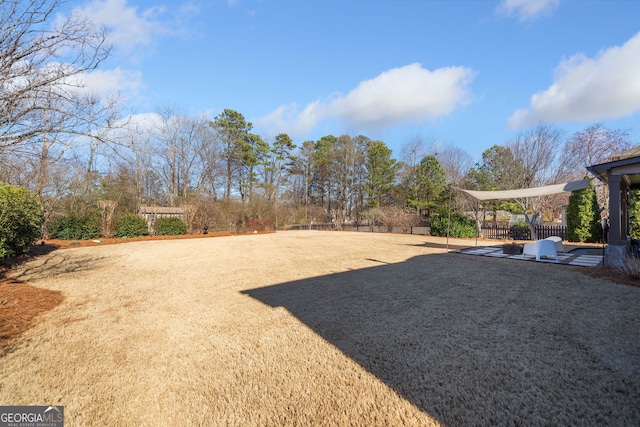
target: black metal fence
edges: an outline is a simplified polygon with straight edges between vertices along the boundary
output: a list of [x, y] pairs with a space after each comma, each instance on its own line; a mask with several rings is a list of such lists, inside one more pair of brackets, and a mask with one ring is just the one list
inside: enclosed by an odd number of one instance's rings
[[[334, 223], [327, 223], [315, 224], [297, 225], [289, 227], [290, 230], [337, 230], [365, 232], [386, 232], [410, 234], [423, 235], [429, 235], [430, 231], [429, 227], [419, 226], [409, 226], [405, 227], [397, 226], [393, 227], [381, 226], [359, 225], [342, 225], [339, 229]], [[505, 240], [532, 240], [530, 228], [529, 227], [501, 225], [483, 225], [481, 229], [483, 238]], [[552, 236], [557, 236], [566, 241], [566, 227], [557, 225], [536, 225], [537, 239], [543, 239]]]
[[[491, 239], [527, 240], [532, 240], [531, 232], [529, 227], [515, 226], [483, 226], [482, 231], [483, 237]], [[566, 226], [554, 225], [539, 225], [535, 227], [538, 239], [544, 239], [548, 237], [555, 236], [561, 237], [564, 240], [566, 240]]]
[[331, 230], [354, 231], [361, 232], [396, 233], [422, 235], [429, 235], [430, 231], [429, 227], [423, 226], [380, 226], [366, 225], [344, 224], [338, 228], [335, 224], [329, 223], [323, 223], [321, 224], [299, 225], [288, 227], [289, 230]]

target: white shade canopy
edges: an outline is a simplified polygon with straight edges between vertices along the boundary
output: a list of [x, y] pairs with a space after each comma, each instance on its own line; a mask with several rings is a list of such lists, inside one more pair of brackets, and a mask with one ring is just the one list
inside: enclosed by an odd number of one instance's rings
[[592, 177], [578, 181], [531, 188], [509, 190], [493, 191], [481, 191], [458, 189], [464, 192], [479, 200], [517, 199], [550, 195], [581, 190], [589, 187]]

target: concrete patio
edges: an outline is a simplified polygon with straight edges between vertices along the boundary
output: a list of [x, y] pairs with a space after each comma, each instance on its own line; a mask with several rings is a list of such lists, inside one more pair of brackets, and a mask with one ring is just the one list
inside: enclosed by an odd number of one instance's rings
[[459, 250], [459, 253], [473, 255], [485, 256], [518, 260], [571, 265], [577, 266], [594, 267], [603, 266], [603, 256], [601, 248], [577, 248], [567, 252], [561, 252], [557, 254], [557, 260], [550, 258], [542, 258], [538, 261], [533, 257], [529, 256], [504, 254], [501, 246], [484, 246], [480, 247], [468, 248]]

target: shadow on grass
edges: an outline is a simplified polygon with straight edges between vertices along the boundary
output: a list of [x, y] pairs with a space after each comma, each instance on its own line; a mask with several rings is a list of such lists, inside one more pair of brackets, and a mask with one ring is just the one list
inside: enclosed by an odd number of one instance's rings
[[45, 244], [38, 244], [33, 246], [27, 253], [5, 260], [0, 263], [0, 279], [4, 277], [7, 271], [12, 268], [34, 259], [34, 258], [48, 254], [59, 248], [57, 245]]
[[[244, 293], [272, 307], [283, 307], [322, 337], [426, 413], [448, 426], [485, 425], [555, 425], [598, 424], [639, 425], [640, 419], [640, 292], [631, 292], [633, 301], [628, 301], [629, 296], [611, 298], [609, 286], [581, 285], [578, 279], [568, 286], [566, 274], [581, 275], [555, 266], [513, 262], [451, 253], [416, 257], [399, 264], [387, 264], [249, 290]], [[627, 326], [631, 340], [620, 349], [620, 338], [612, 329], [619, 324]], [[602, 318], [609, 327], [600, 327]]]

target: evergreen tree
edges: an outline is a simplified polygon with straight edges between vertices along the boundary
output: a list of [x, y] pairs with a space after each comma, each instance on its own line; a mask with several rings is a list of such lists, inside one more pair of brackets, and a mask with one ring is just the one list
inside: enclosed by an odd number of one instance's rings
[[296, 158], [292, 153], [296, 146], [287, 134], [282, 133], [277, 136], [269, 149], [268, 160], [264, 169], [265, 175], [263, 185], [265, 189], [267, 199], [276, 201], [281, 187], [285, 182], [289, 174], [294, 170]]
[[[482, 155], [482, 163], [469, 171], [466, 177], [466, 184], [468, 187], [484, 191], [491, 191], [512, 189], [515, 183], [524, 172], [521, 160], [516, 160], [512, 152], [509, 148], [497, 145], [495, 145], [484, 151]], [[514, 202], [509, 203], [499, 200], [490, 200], [482, 202], [485, 208], [493, 213], [494, 219], [498, 209], [503, 209], [515, 213], [524, 211]]]
[[600, 212], [594, 187], [590, 187], [582, 190], [572, 192], [567, 209], [567, 240], [571, 241], [586, 242], [594, 242], [598, 241], [601, 235], [600, 226]]
[[408, 206], [418, 209], [425, 209], [429, 212], [440, 205], [442, 201], [446, 187], [446, 175], [435, 156], [429, 155], [423, 158], [417, 168], [416, 175], [415, 189], [411, 192], [416, 194], [418, 198], [408, 200]]
[[243, 115], [233, 110], [225, 109], [222, 113], [215, 117], [214, 121], [210, 122], [210, 126], [216, 130], [222, 143], [224, 160], [226, 164], [226, 183], [225, 198], [230, 199], [234, 180], [238, 183], [238, 187], [242, 188], [243, 183], [242, 174], [247, 161], [252, 161], [251, 154], [252, 144], [257, 144], [257, 142], [252, 140], [249, 133], [253, 127], [252, 123], [246, 121]]
[[628, 210], [629, 221], [630, 231], [630, 236], [634, 239], [640, 239], [640, 190], [631, 190], [629, 195]]
[[366, 174], [364, 186], [368, 201], [369, 206], [375, 207], [379, 207], [384, 197], [388, 196], [389, 192], [393, 187], [396, 175], [396, 161], [391, 156], [393, 151], [380, 141], [374, 141], [369, 144], [365, 162]]
[[332, 156], [332, 152], [338, 138], [332, 135], [326, 135], [314, 143], [313, 166], [313, 176], [312, 181], [315, 197], [314, 202], [320, 204], [327, 212], [331, 212], [332, 204], [332, 185], [333, 181]]
[[238, 189], [243, 203], [247, 198], [251, 200], [253, 196], [253, 192], [254, 186], [258, 180], [256, 172], [256, 168], [260, 166], [267, 167], [268, 157], [270, 150], [270, 146], [258, 135], [249, 133], [240, 148], [241, 152], [241, 162], [242, 166], [239, 173], [239, 182]]

